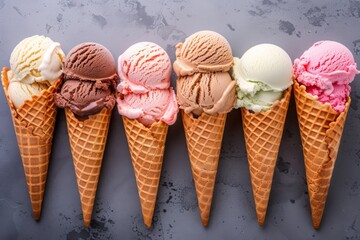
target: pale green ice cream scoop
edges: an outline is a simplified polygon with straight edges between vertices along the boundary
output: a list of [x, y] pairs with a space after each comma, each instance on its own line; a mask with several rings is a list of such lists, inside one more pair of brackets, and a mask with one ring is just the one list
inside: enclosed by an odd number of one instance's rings
[[265, 111], [269, 109], [275, 101], [281, 99], [283, 95], [283, 91], [292, 85], [292, 77], [293, 73], [292, 62], [288, 54], [281, 48], [272, 44], [260, 44], [251, 48], [245, 52], [241, 59], [234, 57], [233, 76], [237, 84], [237, 97], [236, 108], [244, 107], [249, 110], [256, 112]]

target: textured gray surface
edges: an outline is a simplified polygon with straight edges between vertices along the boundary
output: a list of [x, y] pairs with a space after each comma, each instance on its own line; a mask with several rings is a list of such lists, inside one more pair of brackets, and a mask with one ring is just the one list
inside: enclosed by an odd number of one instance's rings
[[[82, 229], [82, 217], [68, 139], [64, 112], [60, 110], [57, 119], [52, 158], [50, 164], [41, 220], [37, 223], [33, 219], [23, 171], [9, 110], [2, 89], [0, 94], [0, 239], [210, 239], [360, 239], [360, 133], [359, 122], [360, 76], [352, 84], [352, 101], [331, 185], [321, 229], [316, 231], [312, 228], [301, 148], [294, 103], [291, 102], [275, 175], [265, 226], [260, 228], [257, 224], [246, 157], [240, 114], [238, 110], [231, 111], [227, 120], [209, 227], [203, 228], [200, 220], [183, 131], [180, 119], [169, 130], [156, 211], [152, 230], [146, 230], [143, 224], [136, 186], [122, 123], [120, 116], [115, 111], [112, 117], [108, 142], [104, 158], [93, 217], [92, 228]], [[116, 0], [81, 0], [40, 1], [0, 0], [0, 66], [7, 66], [11, 51], [20, 40], [33, 34], [44, 34], [61, 43], [66, 54], [74, 45], [84, 41], [95, 41], [107, 46], [116, 58], [133, 43], [144, 40], [156, 42], [167, 50], [173, 61], [175, 56], [174, 45], [195, 31], [209, 29], [219, 32], [227, 38], [231, 45], [235, 56], [239, 56], [247, 49], [256, 44], [266, 42], [277, 44], [286, 50], [293, 59], [298, 56], [315, 41], [326, 39], [338, 40], [349, 47], [360, 65], [360, 0], [332, 1], [287, 1], [283, 0], [241, 1], [208, 1], [160, 0], [156, 1]]]

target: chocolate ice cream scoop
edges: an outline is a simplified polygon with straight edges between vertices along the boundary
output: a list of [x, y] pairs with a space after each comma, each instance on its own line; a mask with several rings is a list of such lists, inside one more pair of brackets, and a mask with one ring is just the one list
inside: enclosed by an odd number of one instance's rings
[[109, 109], [113, 108], [115, 103], [114, 90], [114, 86], [109, 84], [111, 82], [93, 81], [89, 81], [67, 80], [63, 85], [59, 93], [57, 93], [56, 100], [56, 104], [60, 107], [66, 107], [70, 108], [73, 113], [81, 117], [90, 115], [101, 111], [105, 107]]
[[65, 63], [64, 74], [66, 79], [93, 80], [93, 81], [106, 80], [113, 80], [118, 81], [119, 78], [116, 72], [116, 67], [113, 56], [108, 49], [101, 45], [96, 43], [83, 43], [78, 45], [71, 49], [66, 58]]
[[70, 108], [73, 113], [80, 117], [85, 117], [89, 115], [98, 113], [104, 108], [112, 109], [115, 104], [115, 92], [116, 84], [119, 78], [116, 72], [116, 67], [113, 57], [107, 48], [97, 43], [82, 43], [73, 48], [66, 57], [64, 73], [64, 81], [61, 87], [55, 95], [55, 101], [58, 107], [65, 108]]

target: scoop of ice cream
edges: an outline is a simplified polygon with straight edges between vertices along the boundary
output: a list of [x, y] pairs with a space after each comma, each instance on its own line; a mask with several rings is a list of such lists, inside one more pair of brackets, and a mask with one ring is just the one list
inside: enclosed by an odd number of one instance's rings
[[136, 119], [145, 126], [149, 127], [155, 122], [162, 121], [170, 125], [176, 121], [178, 111], [178, 107], [174, 91], [170, 86], [171, 64], [170, 60], [164, 49], [154, 43], [148, 42], [141, 42], [133, 45], [126, 50], [119, 58], [118, 65], [118, 69], [121, 81], [117, 88], [119, 95], [117, 101], [119, 114], [127, 117], [131, 119]]
[[146, 93], [150, 89], [167, 89], [170, 85], [171, 67], [171, 63], [168, 55], [163, 48], [154, 43], [148, 42], [139, 42], [128, 48], [118, 59], [118, 70], [121, 81], [119, 88], [120, 88], [120, 92]]
[[271, 107], [275, 101], [281, 99], [283, 91], [292, 85], [292, 77], [293, 73], [292, 68], [292, 62], [288, 54], [281, 48], [272, 44], [260, 44], [251, 48], [244, 53], [241, 59], [234, 57], [233, 76], [237, 83], [237, 99], [236, 108], [243, 107], [255, 112], [265, 111]]
[[55, 103], [62, 108], [70, 108], [71, 111], [78, 116], [83, 117], [100, 112], [104, 108], [112, 109], [115, 104], [115, 91], [116, 83], [119, 79], [116, 73], [116, 68], [114, 60], [109, 50], [97, 43], [84, 43], [76, 46], [70, 51], [65, 60], [64, 79], [62, 86], [60, 87], [55, 95]]
[[233, 63], [232, 51], [230, 46], [226, 39], [218, 33], [210, 31], [200, 31], [187, 38], [184, 43], [179, 43], [176, 47], [176, 60], [174, 63], [174, 70], [178, 77], [177, 82], [177, 95], [180, 108], [187, 113], [192, 113], [195, 115], [200, 115], [204, 112], [210, 114], [223, 113], [227, 113], [233, 108], [235, 101], [235, 83], [231, 78], [228, 71]]
[[10, 58], [10, 63], [11, 69], [8, 73], [9, 82], [8, 93], [10, 98], [16, 108], [19, 108], [25, 100], [30, 100], [35, 95], [41, 94], [41, 91], [50, 87], [62, 74], [62, 64], [65, 57], [59, 43], [53, 41], [47, 37], [35, 35], [36, 36], [29, 37], [21, 41], [14, 49]]
[[8, 89], [8, 93], [11, 98], [13, 104], [14, 104], [15, 108], [19, 108], [24, 102], [26, 100], [30, 100], [35, 95], [40, 95], [42, 91], [47, 89], [48, 87], [47, 85], [43, 84], [36, 83], [36, 82], [31, 84], [27, 84], [20, 82], [12, 82], [11, 84], [10, 82]]
[[144, 125], [147, 126], [151, 126], [151, 124], [158, 121], [162, 121], [170, 125], [174, 124], [176, 120], [178, 109], [175, 94], [173, 89], [168, 89], [164, 90], [151, 90], [146, 93], [142, 94], [126, 94], [121, 97], [117, 99], [119, 115], [120, 114], [127, 117], [131, 119], [136, 119]]
[[96, 43], [86, 42], [78, 45], [71, 49], [66, 58], [65, 64], [64, 73], [66, 79], [91, 80], [95, 81], [108, 80], [118, 80], [118, 76], [116, 72], [116, 66], [112, 55], [109, 50], [100, 44]]
[[201, 115], [202, 111], [209, 114], [224, 113], [229, 112], [234, 107], [235, 99], [235, 83], [227, 72], [216, 72], [214, 73], [197, 73], [190, 76], [180, 77], [177, 81], [177, 96], [180, 107], [182, 109], [187, 113], [191, 112], [196, 115]]
[[104, 107], [110, 109], [114, 107], [115, 102], [114, 89], [114, 85], [110, 84], [106, 81], [80, 81], [71, 79], [64, 82], [63, 86], [61, 88], [59, 93], [57, 93], [56, 102], [58, 106], [65, 108], [67, 107], [71, 109], [73, 113], [79, 116], [87, 116], [101, 111]]
[[304, 52], [302, 56], [294, 61], [294, 71], [295, 77], [300, 84], [304, 84], [307, 88], [307, 92], [317, 97], [318, 101], [325, 103], [329, 103], [335, 111], [341, 112], [344, 110], [346, 102], [351, 90], [349, 84], [354, 80], [355, 74], [360, 73], [356, 68], [357, 67], [352, 54], [348, 48], [338, 42], [330, 41], [318, 41], [314, 45]]
[[20, 82], [30, 84], [36, 82], [40, 83], [53, 84], [59, 77], [62, 73], [62, 64], [65, 57], [59, 43], [52, 41], [49, 37], [34, 35], [36, 36], [29, 37], [23, 40], [16, 46], [11, 55], [10, 60], [12, 75], [10, 82]]
[[228, 71], [233, 63], [233, 60], [231, 48], [227, 40], [221, 35], [212, 31], [199, 31], [190, 36], [182, 43], [177, 44], [176, 49], [176, 60], [174, 63], [174, 70], [177, 76], [184, 76], [191, 75], [198, 72], [217, 72], [219, 71], [224, 72]]

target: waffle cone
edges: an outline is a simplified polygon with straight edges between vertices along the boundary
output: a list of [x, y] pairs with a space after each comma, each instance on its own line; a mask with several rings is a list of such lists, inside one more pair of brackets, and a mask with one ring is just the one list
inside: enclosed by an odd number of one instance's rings
[[151, 227], [153, 215], [155, 207], [157, 195], [161, 172], [166, 138], [168, 129], [168, 125], [161, 121], [152, 124], [151, 127], [146, 127], [141, 123], [135, 119], [130, 119], [123, 116], [123, 121], [133, 166], [141, 205], [144, 222], [147, 228]]
[[67, 107], [65, 110], [66, 117], [71, 150], [75, 169], [82, 208], [84, 223], [86, 227], [90, 226], [91, 219], [97, 188], [101, 167], [108, 131], [111, 114], [111, 110], [105, 108], [100, 112], [90, 116], [85, 120], [79, 120]]
[[348, 98], [344, 111], [340, 113], [333, 110], [330, 104], [322, 104], [315, 99], [312, 95], [307, 93], [305, 86], [301, 85], [301, 87], [295, 79], [294, 84], [294, 92], [295, 96], [297, 113], [302, 143], [308, 189], [310, 201], [312, 218], [314, 228], [319, 228], [321, 222], [335, 162], [337, 156], [344, 125], [351, 100]]
[[291, 87], [286, 91], [282, 100], [277, 102], [267, 111], [255, 113], [243, 108], [241, 109], [242, 115], [242, 120], [248, 160], [254, 198], [257, 217], [259, 225], [263, 225], [265, 220], [268, 203], [272, 184], [273, 176], [276, 164], [285, 121], [291, 95]]
[[34, 217], [35, 220], [39, 220], [40, 216], [47, 175], [48, 167], [51, 151], [52, 141], [57, 109], [54, 102], [53, 94], [61, 82], [60, 78], [51, 87], [44, 91], [39, 96], [35, 96], [30, 100], [26, 100], [17, 110], [8, 96], [8, 91], [9, 80], [7, 74], [9, 69], [3, 67], [2, 74], [2, 83], [12, 116], [13, 123], [21, 156], [24, 169]]
[[212, 115], [204, 113], [196, 119], [191, 114], [187, 114], [182, 110], [181, 110], [187, 145], [197, 196], [200, 213], [203, 225], [207, 227], [209, 219], [217, 171], [223, 135], [227, 114], [218, 114]]

